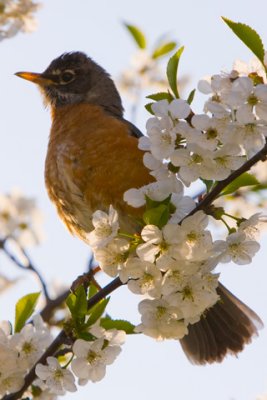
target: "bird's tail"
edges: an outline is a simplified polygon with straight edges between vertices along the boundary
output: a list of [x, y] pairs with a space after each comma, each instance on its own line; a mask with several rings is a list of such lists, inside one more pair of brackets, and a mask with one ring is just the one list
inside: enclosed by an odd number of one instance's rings
[[189, 326], [189, 332], [184, 338], [180, 340], [183, 350], [190, 361], [194, 364], [203, 364], [217, 362], [221, 362], [227, 353], [234, 355], [243, 350], [244, 346], [248, 343], [250, 343], [253, 336], [258, 335], [258, 331], [263, 325], [261, 320], [254, 311], [253, 311], [237, 298], [220, 283], [217, 289], [220, 299], [214, 306], [207, 310], [206, 314], [196, 323]]

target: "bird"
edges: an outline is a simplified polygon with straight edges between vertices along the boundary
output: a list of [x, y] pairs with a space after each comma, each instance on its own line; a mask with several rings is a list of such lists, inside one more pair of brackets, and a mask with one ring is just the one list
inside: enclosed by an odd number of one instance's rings
[[[117, 211], [122, 229], [135, 231], [137, 219], [142, 217], [143, 209], [130, 207], [123, 200], [123, 195], [129, 188], [139, 188], [150, 183], [154, 180], [143, 163], [143, 153], [138, 147], [138, 139], [143, 135], [136, 126], [124, 118], [121, 98], [112, 78], [101, 66], [83, 52], [76, 51], [63, 54], [52, 61], [43, 73], [17, 72], [17, 76], [37, 84], [43, 96], [44, 104], [50, 108], [52, 122], [45, 165], [45, 182], [49, 197], [55, 205], [59, 215], [71, 233], [86, 241], [87, 234], [93, 229], [92, 214], [99, 209], [107, 212], [111, 203]], [[217, 362], [222, 362], [227, 354], [236, 355], [257, 335], [262, 323], [257, 314], [219, 283], [217, 290], [220, 300], [206, 311], [199, 321], [189, 326], [188, 333], [180, 341], [183, 350], [191, 363], [201, 365]]]

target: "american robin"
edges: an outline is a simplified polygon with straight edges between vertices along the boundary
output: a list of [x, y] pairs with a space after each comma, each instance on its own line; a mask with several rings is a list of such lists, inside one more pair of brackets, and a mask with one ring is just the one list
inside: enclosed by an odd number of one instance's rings
[[[138, 149], [137, 140], [143, 134], [132, 124], [123, 118], [123, 109], [120, 96], [110, 76], [104, 69], [80, 51], [64, 54], [52, 61], [44, 73], [18, 72], [17, 76], [36, 83], [43, 94], [45, 103], [51, 107], [52, 124], [45, 168], [45, 179], [49, 197], [55, 205], [60, 216], [70, 231], [84, 240], [87, 233], [92, 230], [91, 219], [92, 213], [98, 209], [107, 211], [111, 203], [118, 211], [122, 228], [135, 229], [135, 220], [142, 215], [142, 210], [128, 206], [123, 200], [123, 193], [131, 188], [137, 188], [152, 182], [153, 178], [143, 164], [143, 153]], [[197, 364], [202, 364], [222, 361], [226, 353], [238, 354], [256, 333], [261, 321], [255, 313], [227, 290], [223, 285], [219, 284], [217, 289], [220, 299], [197, 323], [189, 326], [189, 332], [181, 341], [182, 347], [190, 361]]]

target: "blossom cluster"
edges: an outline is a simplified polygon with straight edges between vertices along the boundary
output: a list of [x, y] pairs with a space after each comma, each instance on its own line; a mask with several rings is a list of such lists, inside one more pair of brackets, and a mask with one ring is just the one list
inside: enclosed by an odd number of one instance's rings
[[0, 0], [0, 41], [15, 36], [19, 31], [26, 32], [30, 32], [36, 29], [36, 23], [35, 19], [33, 15], [39, 7], [39, 5], [31, 0]]
[[131, 96], [131, 101], [137, 101], [141, 91], [149, 88], [153, 88], [157, 90], [161, 90], [165, 87], [167, 83], [163, 76], [162, 71], [159, 65], [158, 60], [154, 59], [150, 55], [147, 50], [138, 50], [131, 59], [129, 68], [124, 70], [119, 77], [118, 82], [119, 87], [127, 96]]
[[[187, 186], [199, 178], [207, 180], [223, 180], [234, 170], [238, 169], [246, 159], [252, 156], [263, 147], [267, 133], [267, 86], [264, 82], [263, 77], [256, 72], [245, 76], [240, 74], [236, 69], [228, 74], [215, 75], [199, 82], [198, 88], [202, 93], [211, 94], [204, 107], [205, 113], [193, 115], [189, 104], [181, 99], [175, 99], [169, 103], [166, 99], [151, 105], [155, 116], [147, 121], [147, 135], [140, 140], [139, 146], [142, 150], [151, 152], [151, 156], [145, 162], [146, 166], [151, 169], [152, 173], [158, 180], [171, 174], [172, 169]], [[169, 165], [162, 164], [162, 160], [169, 160]]]
[[23, 247], [26, 247], [38, 244], [42, 241], [43, 235], [42, 228], [41, 230], [42, 217], [41, 213], [37, 207], [34, 199], [26, 197], [18, 190], [12, 190], [8, 195], [0, 194], [0, 239], [12, 238]]
[[[28, 391], [29, 396], [37, 397], [43, 400], [52, 400], [56, 399], [58, 395], [64, 395], [67, 391], [72, 392], [76, 391], [75, 376], [78, 378], [78, 385], [84, 385], [89, 381], [96, 382], [101, 380], [105, 376], [106, 370], [106, 366], [112, 364], [121, 351], [121, 346], [125, 339], [125, 332], [113, 329], [106, 330], [95, 324], [88, 330], [91, 340], [76, 339], [71, 349], [67, 351], [66, 355], [70, 355], [71, 363], [63, 357], [63, 364], [55, 357], [49, 356], [46, 361], [48, 365], [37, 364], [35, 370], [37, 377]], [[52, 341], [52, 336], [49, 329], [43, 322], [40, 316], [36, 315], [33, 320], [33, 324], [28, 324], [23, 327], [20, 332], [12, 334], [12, 328], [10, 323], [4, 320], [0, 324], [0, 397], [20, 390], [24, 383], [24, 377], [37, 362]], [[69, 364], [72, 369], [68, 368]]]
[[[56, 398], [55, 395], [64, 395], [67, 391], [72, 392], [76, 391], [75, 376], [78, 378], [78, 385], [85, 385], [88, 381], [97, 382], [103, 379], [106, 373], [106, 366], [113, 363], [121, 351], [121, 344], [123, 344], [125, 339], [125, 332], [112, 329], [107, 331], [99, 326], [99, 324], [95, 324], [90, 328], [88, 333], [92, 335], [92, 340], [77, 339], [72, 346], [72, 353], [71, 363], [65, 362], [66, 366], [62, 366], [56, 357], [47, 357], [47, 365], [37, 364], [36, 369], [37, 380], [34, 383], [35, 386], [39, 387], [42, 393], [42, 399], [48, 400]], [[66, 367], [70, 364], [71, 370]]]
[[99, 210], [94, 213], [92, 221], [94, 229], [88, 236], [88, 241], [102, 270], [112, 277], [119, 275], [122, 282], [127, 284], [130, 291], [147, 297], [138, 304], [142, 322], [134, 329], [157, 339], [171, 338], [180, 340], [188, 331], [188, 325], [197, 322], [208, 308], [212, 307], [219, 299], [217, 292], [218, 274], [214, 271], [218, 264], [232, 262], [241, 265], [250, 263], [259, 248], [257, 237], [261, 217], [258, 213], [248, 219], [234, 218], [234, 225], [230, 227], [223, 219], [224, 209], [218, 218], [228, 230], [223, 240], [215, 240], [208, 228], [212, 215], [208, 216], [203, 210], [194, 210], [196, 204], [190, 197], [184, 195], [185, 187], [191, 185], [198, 180], [215, 182], [225, 179], [264, 146], [267, 133], [267, 89], [263, 68], [251, 71], [242, 69], [213, 76], [199, 82], [198, 88], [203, 93], [211, 95], [204, 105], [204, 113], [194, 115], [188, 102], [179, 98], [171, 100], [163, 99], [152, 104], [151, 108], [154, 115], [147, 121], [147, 135], [139, 139], [139, 148], [144, 151], [144, 163], [156, 181], [145, 186], [128, 190], [124, 195], [124, 200], [132, 207], [147, 207], [143, 215], [144, 225], [137, 233], [120, 231], [118, 214], [111, 205], [108, 213]]
[[21, 389], [24, 383], [24, 377], [38, 360], [51, 341], [52, 340], [49, 329], [44, 324], [40, 317], [35, 316], [32, 324], [25, 325], [20, 332], [12, 334], [11, 330], [12, 328], [10, 323], [6, 321], [1, 322], [0, 327], [0, 398], [6, 394], [15, 392]]

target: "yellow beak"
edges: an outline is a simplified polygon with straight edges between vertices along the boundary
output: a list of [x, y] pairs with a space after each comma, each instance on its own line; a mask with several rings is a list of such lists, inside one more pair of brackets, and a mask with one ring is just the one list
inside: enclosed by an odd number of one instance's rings
[[15, 75], [24, 79], [32, 82], [39, 85], [43, 86], [48, 85], [55, 84], [55, 82], [51, 79], [47, 77], [43, 76], [44, 75], [40, 73], [24, 72], [16, 72]]

